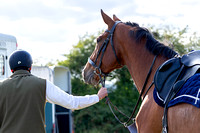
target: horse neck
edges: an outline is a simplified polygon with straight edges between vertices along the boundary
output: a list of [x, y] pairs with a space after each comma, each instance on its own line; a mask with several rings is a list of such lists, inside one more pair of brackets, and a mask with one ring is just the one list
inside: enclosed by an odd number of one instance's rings
[[[146, 50], [141, 50], [133, 52], [133, 51], [128, 53], [130, 53], [125, 63], [132, 77], [139, 92], [141, 92], [142, 89], [148, 73], [150, 69], [152, 63], [155, 56], [145, 49]], [[148, 80], [146, 88], [152, 83], [154, 76], [155, 73], [159, 66], [167, 60], [167, 59], [161, 56], [157, 56], [159, 57], [156, 57], [155, 63], [154, 63], [151, 74]]]

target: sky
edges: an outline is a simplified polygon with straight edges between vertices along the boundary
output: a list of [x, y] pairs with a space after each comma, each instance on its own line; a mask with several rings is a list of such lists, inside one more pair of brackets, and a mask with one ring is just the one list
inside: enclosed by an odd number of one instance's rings
[[199, 33], [200, 31], [200, 0], [0, 0], [0, 33], [12, 35], [17, 38], [18, 45], [18, 49], [22, 49], [27, 51], [31, 54], [36, 65], [44, 65], [49, 62], [55, 63], [58, 60], [62, 60], [67, 59], [62, 55], [69, 54], [70, 50], [78, 43], [80, 37], [84, 36], [86, 33], [91, 34], [95, 34], [99, 31], [104, 30], [107, 28], [101, 17], [100, 11], [102, 8], [104, 12], [111, 17], [114, 14], [124, 22], [129, 21], [138, 23], [140, 25], [152, 25], [156, 26], [169, 25], [180, 28], [185, 28], [187, 25], [191, 31]]

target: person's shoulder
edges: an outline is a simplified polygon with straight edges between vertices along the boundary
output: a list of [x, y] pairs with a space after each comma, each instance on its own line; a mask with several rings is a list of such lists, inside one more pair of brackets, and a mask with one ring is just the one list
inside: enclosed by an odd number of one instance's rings
[[0, 83], [10, 82], [9, 81], [13, 78], [9, 77], [8, 78], [2, 79], [1, 78]]
[[40, 77], [33, 74], [31, 74], [31, 77], [37, 79], [41, 80], [45, 80], [45, 79]]
[[10, 76], [9, 78], [1, 79], [0, 82], [0, 86], [7, 84], [9, 84], [11, 80]]
[[36, 76], [32, 74], [30, 75], [32, 75], [31, 78], [35, 80], [41, 81], [42, 82], [46, 82], [46, 79]]

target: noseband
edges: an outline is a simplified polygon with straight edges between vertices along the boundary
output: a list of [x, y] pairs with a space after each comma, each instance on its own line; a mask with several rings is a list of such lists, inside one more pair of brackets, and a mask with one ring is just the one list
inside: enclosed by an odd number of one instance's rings
[[[116, 54], [116, 53], [113, 42], [113, 37], [114, 31], [117, 25], [118, 24], [122, 22], [120, 21], [116, 21], [112, 28], [110, 29], [112, 30], [107, 30], [105, 31], [109, 33], [109, 34], [103, 43], [99, 50], [97, 54], [97, 56], [94, 62], [89, 58], [88, 57], [88, 62], [95, 68], [94, 72], [98, 77], [99, 75], [100, 80], [99, 81], [102, 85], [104, 88], [105, 84], [105, 78], [109, 75], [104, 73], [103, 73], [100, 67], [101, 67], [103, 56], [110, 40], [111, 44], [111, 45], [115, 56], [118, 63], [121, 65], [119, 60]], [[98, 57], [99, 57], [100, 53], [102, 53], [100, 58], [100, 62], [99, 65], [96, 65]], [[103, 76], [103, 80], [102, 78]]]

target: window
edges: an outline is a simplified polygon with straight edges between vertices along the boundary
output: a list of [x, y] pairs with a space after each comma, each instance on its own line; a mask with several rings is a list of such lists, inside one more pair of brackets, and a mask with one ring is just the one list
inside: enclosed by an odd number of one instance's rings
[[0, 76], [5, 75], [5, 62], [4, 55], [0, 55]]

